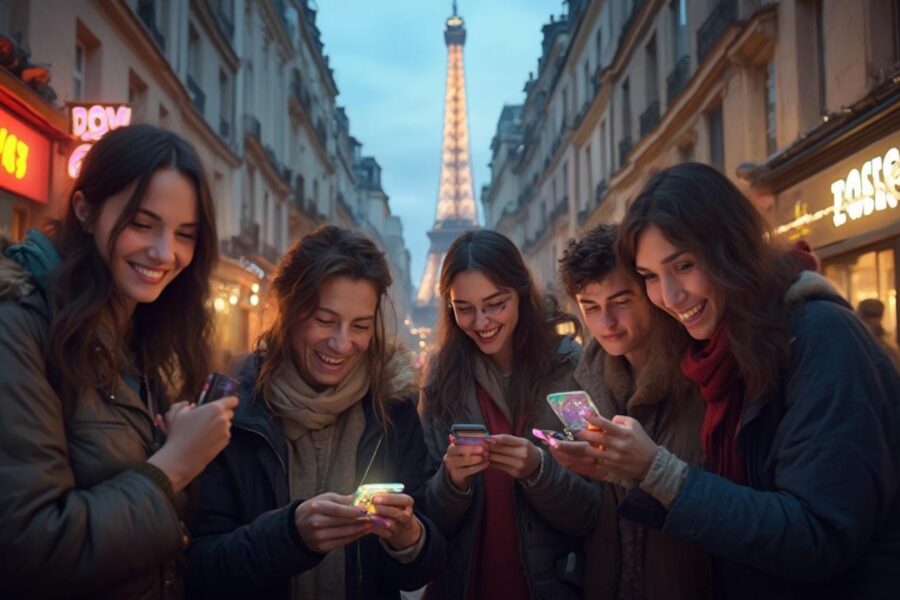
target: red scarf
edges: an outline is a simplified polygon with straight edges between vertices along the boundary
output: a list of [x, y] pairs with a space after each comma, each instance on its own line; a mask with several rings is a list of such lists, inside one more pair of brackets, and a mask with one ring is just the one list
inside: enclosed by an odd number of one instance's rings
[[737, 449], [737, 440], [743, 403], [743, 386], [737, 364], [729, 349], [727, 328], [720, 324], [709, 341], [702, 346], [690, 345], [681, 359], [681, 369], [685, 376], [699, 385], [700, 394], [707, 406], [701, 428], [701, 441], [711, 471], [738, 483], [745, 483], [744, 463]]
[[[525, 600], [529, 599], [529, 590], [521, 553], [513, 498], [515, 482], [513, 478], [498, 469], [489, 468], [482, 472], [485, 486], [485, 500], [477, 539], [474, 547], [467, 599], [472, 600], [502, 598]], [[484, 421], [491, 434], [521, 435], [525, 421], [520, 417], [514, 428], [481, 385], [476, 385], [477, 396]]]

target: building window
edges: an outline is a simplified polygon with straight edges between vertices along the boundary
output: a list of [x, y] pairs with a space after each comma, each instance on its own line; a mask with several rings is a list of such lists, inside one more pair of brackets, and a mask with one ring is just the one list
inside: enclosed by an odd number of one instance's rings
[[224, 139], [231, 139], [231, 125], [233, 121], [234, 101], [233, 97], [234, 93], [233, 88], [232, 81], [227, 72], [220, 70], [219, 75], [220, 101], [220, 122], [219, 126], [220, 134]]
[[623, 138], [631, 138], [631, 108], [630, 85], [629, 79], [626, 78], [622, 85], [622, 114]]
[[686, 0], [674, 0], [670, 5], [670, 10], [672, 26], [674, 59], [677, 62], [681, 57], [688, 56], [687, 17], [687, 11]]
[[767, 155], [773, 154], [777, 149], [776, 101], [776, 90], [775, 67], [774, 61], [770, 61], [766, 66], [765, 97], [766, 115], [766, 149]]
[[147, 115], [147, 91], [148, 87], [144, 81], [133, 71], [129, 69], [128, 94], [128, 101], [132, 108], [132, 122], [145, 122]]
[[814, 7], [815, 13], [816, 35], [817, 69], [819, 116], [827, 114], [827, 103], [826, 99], [827, 91], [827, 83], [826, 79], [827, 75], [825, 63], [826, 63], [826, 55], [823, 6], [823, 0], [816, 0]]
[[648, 105], [658, 100], [658, 65], [657, 54], [656, 35], [654, 34], [648, 43], [645, 48], [646, 62], [646, 100]]
[[707, 126], [709, 138], [709, 156], [710, 164], [724, 172], [724, 134], [722, 106], [718, 105], [707, 113]]
[[84, 99], [85, 91], [86, 49], [81, 42], [76, 41], [74, 57], [73, 80], [73, 99], [80, 100]]
[[595, 48], [597, 68], [600, 68], [602, 65], [603, 41], [602, 29], [599, 27], [595, 35]]
[[188, 74], [195, 82], [199, 83], [201, 78], [200, 76], [201, 70], [201, 60], [202, 60], [200, 44], [200, 37], [193, 25], [189, 26], [188, 45]]
[[591, 99], [592, 93], [591, 78], [589, 64], [586, 58], [583, 64], [584, 93], [585, 103], [587, 103]]

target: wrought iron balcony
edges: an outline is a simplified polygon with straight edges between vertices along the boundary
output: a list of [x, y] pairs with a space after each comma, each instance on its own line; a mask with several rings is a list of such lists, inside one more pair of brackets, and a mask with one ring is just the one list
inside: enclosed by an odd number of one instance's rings
[[244, 114], [243, 121], [244, 131], [246, 135], [254, 136], [257, 140], [261, 142], [261, 125], [258, 119], [254, 116], [249, 114]]
[[653, 130], [660, 121], [660, 105], [659, 100], [655, 100], [650, 103], [645, 111], [640, 117], [640, 134], [642, 138]]
[[630, 135], [621, 139], [618, 144], [619, 156], [619, 163], [620, 167], [625, 165], [626, 159], [632, 148], [632, 139]]
[[698, 29], [696, 35], [698, 63], [702, 62], [728, 27], [737, 19], [737, 0], [719, 0], [705, 20]]
[[678, 59], [674, 67], [667, 77], [667, 107], [672, 105], [675, 99], [685, 87], [690, 75], [690, 58], [687, 54]]
[[205, 110], [205, 94], [197, 82], [193, 78], [192, 76], [188, 75], [187, 78], [187, 86], [193, 105], [203, 114]]

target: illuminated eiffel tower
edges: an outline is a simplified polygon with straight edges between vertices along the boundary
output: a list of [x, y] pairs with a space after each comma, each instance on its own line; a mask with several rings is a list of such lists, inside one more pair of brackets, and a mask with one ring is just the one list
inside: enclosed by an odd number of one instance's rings
[[457, 12], [456, 2], [453, 2], [453, 14], [446, 22], [444, 36], [448, 51], [441, 166], [440, 181], [435, 220], [432, 230], [428, 232], [431, 243], [422, 279], [417, 294], [414, 310], [414, 320], [419, 327], [433, 327], [436, 321], [438, 304], [440, 299], [438, 288], [441, 264], [449, 245], [463, 232], [477, 228], [477, 217], [470, 161], [463, 53], [466, 34], [464, 22]]

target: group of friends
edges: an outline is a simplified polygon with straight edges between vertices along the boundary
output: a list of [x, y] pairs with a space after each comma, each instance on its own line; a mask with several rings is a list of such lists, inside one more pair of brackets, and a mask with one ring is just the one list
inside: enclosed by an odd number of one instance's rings
[[[391, 271], [379, 247], [360, 233], [326, 225], [296, 241], [278, 263], [269, 291], [274, 317], [252, 352], [235, 366], [236, 393], [198, 404], [210, 367], [210, 277], [217, 255], [216, 211], [197, 151], [174, 132], [136, 124], [108, 133], [87, 155], [62, 219], [0, 248], [0, 598], [399, 598], [401, 590], [424, 590], [424, 597], [452, 600], [515, 599], [893, 598], [900, 589], [900, 375], [882, 345], [818, 270], [809, 248], [782, 246], [752, 204], [714, 167], [683, 163], [654, 173], [630, 204], [621, 225], [599, 225], [570, 243], [559, 262], [560, 279], [591, 334], [585, 346], [557, 333], [556, 323], [573, 319], [541, 294], [517, 247], [499, 232], [466, 232], [450, 246], [440, 271], [437, 337], [424, 374], [417, 374], [411, 354], [389, 334]], [[563, 426], [546, 400], [548, 393], [585, 390], [597, 408], [583, 429], [552, 437]], [[359, 485], [403, 484], [377, 493], [368, 507], [353, 502]], [[478, 443], [460, 443], [459, 424], [488, 432]]]

